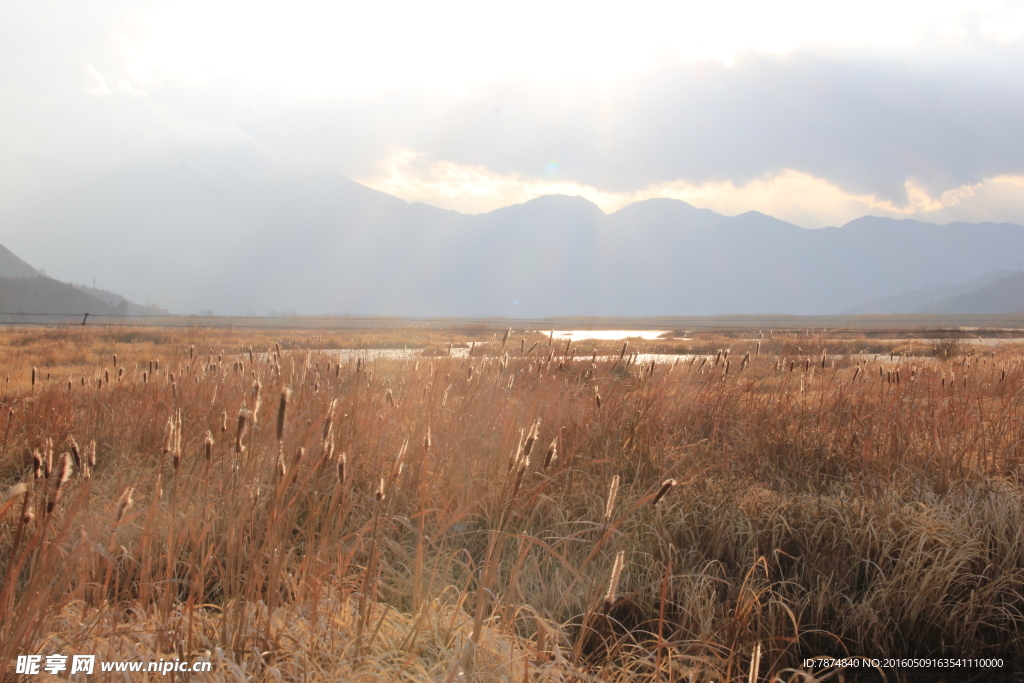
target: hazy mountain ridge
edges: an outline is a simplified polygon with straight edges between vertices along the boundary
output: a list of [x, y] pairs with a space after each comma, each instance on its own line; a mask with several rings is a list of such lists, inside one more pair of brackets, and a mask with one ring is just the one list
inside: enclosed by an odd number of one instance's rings
[[158, 301], [179, 314], [209, 309], [225, 314], [293, 310], [299, 313], [429, 316], [702, 315], [749, 313], [831, 314], [903, 292], [956, 285], [999, 270], [1015, 270], [1024, 246], [1024, 227], [991, 223], [936, 226], [909, 220], [863, 217], [838, 228], [810, 230], [755, 212], [728, 217], [669, 198], [642, 201], [607, 215], [583, 197], [549, 196], [475, 216], [404, 201], [333, 174], [304, 179], [281, 179], [242, 160], [220, 173], [200, 176], [177, 164], [146, 168], [69, 191], [61, 204], [39, 202], [0, 218], [7, 226], [50, 234], [65, 247], [32, 259], [68, 281], [88, 281], [101, 264], [107, 285], [135, 300]]
[[168, 311], [164, 308], [154, 304], [139, 305], [130, 301], [118, 294], [101, 289], [84, 285], [72, 285], [77, 289], [113, 307], [119, 315], [130, 316], [140, 316], [167, 315]]
[[119, 314], [118, 309], [71, 285], [43, 276], [33, 277], [0, 277], [0, 315], [81, 315], [85, 314], [110, 316]]
[[[933, 287], [876, 299], [846, 310], [842, 313], [853, 315], [878, 313], [887, 314], [907, 314], [927, 312], [933, 307], [943, 305], [947, 300], [977, 291], [1001, 279], [1013, 274], [1011, 270], [1000, 270], [970, 281], [947, 287]], [[970, 311], [952, 311], [956, 312], [972, 312]]]
[[1016, 272], [1005, 276], [974, 290], [955, 295], [926, 308], [921, 312], [938, 314], [949, 313], [1024, 313], [1024, 273]]
[[41, 273], [21, 259], [4, 246], [0, 245], [0, 278], [27, 278], [38, 277], [42, 275]]

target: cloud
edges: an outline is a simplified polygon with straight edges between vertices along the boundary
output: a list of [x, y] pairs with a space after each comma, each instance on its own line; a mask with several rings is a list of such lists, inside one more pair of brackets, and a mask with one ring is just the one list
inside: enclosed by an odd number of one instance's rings
[[[847, 51], [804, 49], [787, 55], [747, 54], [730, 67], [716, 61], [663, 65], [605, 84], [506, 79], [457, 92], [419, 88], [399, 89], [376, 95], [328, 98], [250, 121], [243, 129], [254, 139], [308, 169], [329, 170], [365, 180], [386, 178], [396, 157], [411, 150], [420, 165], [483, 170], [490, 176], [504, 178], [505, 194], [529, 196], [537, 180], [552, 186], [576, 185], [607, 194], [634, 194], [676, 182], [689, 186], [747, 185], [788, 172], [819, 179], [852, 197], [871, 197], [896, 211], [921, 212], [921, 201], [998, 177], [1024, 175], [1024, 53], [1024, 40], [1010, 43]], [[452, 180], [437, 201], [469, 211], [479, 210], [477, 181], [468, 180], [461, 205]], [[402, 197], [416, 194], [393, 186]]]
[[[1024, 177], [1024, 13], [1007, 5], [968, 16], [957, 2], [936, 10], [937, 23], [923, 35], [904, 6], [877, 44], [807, 45], [817, 25], [828, 40], [868, 35], [868, 16], [884, 15], [886, 2], [859, 16], [853, 34], [831, 13], [805, 22], [777, 46], [756, 37], [757, 22], [735, 20], [739, 39], [692, 54], [667, 42], [672, 31], [658, 29], [648, 36], [663, 52], [601, 78], [579, 64], [574, 44], [590, 55], [601, 45], [617, 46], [613, 20], [590, 17], [576, 26], [587, 39], [563, 39], [550, 27], [529, 34], [538, 39], [515, 50], [508, 35], [491, 36], [505, 53], [496, 58], [486, 30], [458, 43], [454, 33], [435, 52], [422, 35], [414, 43], [421, 54], [396, 54], [384, 31], [370, 28], [359, 44], [379, 43], [361, 60], [348, 52], [331, 53], [331, 21], [304, 32], [318, 11], [305, 5], [274, 33], [276, 12], [263, 6], [240, 18], [240, 40], [216, 29], [236, 20], [231, 6], [218, 6], [206, 24], [193, 26], [187, 11], [163, 5], [165, 24], [146, 23], [127, 3], [111, 2], [100, 12], [83, 9], [60, 13], [18, 4], [0, 9], [0, 107], [6, 124], [0, 134], [0, 207], [24, 194], [45, 195], [101, 169], [127, 168], [186, 149], [198, 172], [204, 161], [196, 148], [244, 147], [294, 177], [334, 171], [403, 197], [474, 213], [551, 192], [580, 194], [611, 210], [637, 197], [672, 196], [731, 214], [757, 208], [804, 225], [834, 224], [859, 213], [1024, 220], [1017, 179]], [[460, 86], [424, 76], [419, 84], [345, 92], [330, 75], [364, 72], [388, 84], [403, 64], [417, 74], [447, 61], [478, 63]], [[688, 10], [680, 15], [725, 37], [729, 23], [721, 16]], [[622, 40], [638, 50], [647, 35], [633, 15], [622, 19]], [[305, 36], [313, 43], [290, 58], [285, 48]], [[562, 13], [558, 26], [572, 26], [572, 12]], [[553, 62], [550, 76], [539, 75], [546, 58]], [[520, 16], [514, 26], [528, 32], [528, 22]], [[498, 79], [480, 65], [493, 62]], [[513, 76], [518, 58], [526, 75]]]
[[635, 202], [657, 197], [674, 198], [727, 215], [734, 215], [754, 210], [809, 228], [843, 224], [864, 215], [915, 218], [942, 223], [963, 220], [972, 222], [989, 221], [1024, 222], [1024, 176], [999, 176], [949, 190], [935, 196], [910, 180], [906, 184], [907, 201], [899, 204], [870, 195], [856, 195], [846, 192], [826, 180], [788, 169], [739, 184], [728, 181], [694, 184], [683, 181], [656, 184], [636, 192], [609, 192], [571, 181], [495, 173], [482, 166], [468, 167], [445, 161], [431, 163], [412, 150], [398, 150], [387, 159], [380, 174], [357, 180], [373, 188], [405, 199], [470, 213], [481, 213], [549, 194], [581, 196], [595, 203], [606, 213], [611, 213]]

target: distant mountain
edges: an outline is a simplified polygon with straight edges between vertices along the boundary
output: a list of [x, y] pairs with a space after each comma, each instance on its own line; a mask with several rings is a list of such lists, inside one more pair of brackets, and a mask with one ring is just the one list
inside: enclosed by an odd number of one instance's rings
[[867, 314], [905, 314], [926, 312], [931, 308], [949, 299], [974, 292], [1012, 274], [1010, 270], [1000, 270], [970, 281], [953, 286], [922, 289], [891, 296], [874, 299], [842, 312], [844, 314], [856, 315]]
[[44, 276], [0, 279], [0, 316], [13, 315], [82, 315], [86, 313], [93, 315], [118, 315], [116, 308], [72, 286]]
[[0, 316], [61, 316], [65, 315], [130, 316], [167, 314], [165, 310], [155, 306], [139, 306], [114, 293], [89, 287], [70, 285], [43, 275], [0, 244]]
[[124, 297], [115, 293], [100, 289], [83, 285], [72, 285], [77, 289], [113, 307], [119, 315], [130, 316], [153, 316], [168, 315], [167, 310], [155, 304], [139, 305], [128, 300]]
[[748, 314], [830, 314], [903, 292], [950, 287], [1002, 270], [1016, 270], [1024, 247], [1024, 227], [1007, 224], [954, 224], [937, 226], [909, 220], [864, 217], [837, 228], [810, 230], [755, 212], [729, 217], [670, 199], [645, 200], [608, 215], [580, 197], [549, 196], [479, 215], [468, 215], [401, 200], [335, 175], [283, 179], [249, 158], [226, 159], [212, 171], [202, 172], [186, 159], [95, 178], [89, 183], [63, 192], [61, 203], [44, 199], [5, 210], [0, 225], [45, 245], [26, 255], [63, 279], [84, 282], [100, 270], [107, 286], [137, 301], [158, 301], [179, 314], [209, 309], [227, 315], [289, 310], [302, 314], [360, 314], [406, 316], [504, 316], [529, 318], [562, 315], [626, 316]]
[[0, 278], [15, 278], [36, 277], [42, 274], [37, 271], [14, 254], [4, 246], [0, 245]]
[[922, 309], [926, 313], [1024, 313], [1024, 272], [1014, 272], [974, 290], [958, 294]]

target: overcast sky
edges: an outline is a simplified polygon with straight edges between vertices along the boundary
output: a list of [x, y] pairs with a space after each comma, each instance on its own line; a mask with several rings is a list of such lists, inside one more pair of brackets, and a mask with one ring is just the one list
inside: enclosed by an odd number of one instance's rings
[[[405, 3], [43, 2], [0, 2], [0, 208], [54, 194], [81, 180], [186, 156], [199, 173], [215, 173], [224, 153], [256, 155], [273, 174], [302, 177], [332, 171], [403, 198], [475, 214], [549, 193], [582, 194], [608, 212], [647, 197], [674, 197], [730, 215], [756, 209], [810, 228], [840, 224], [867, 213], [936, 221], [1024, 221], [1024, 2], [1010, 2], [629, 2]], [[1, 225], [0, 238], [6, 244], [17, 226]]]

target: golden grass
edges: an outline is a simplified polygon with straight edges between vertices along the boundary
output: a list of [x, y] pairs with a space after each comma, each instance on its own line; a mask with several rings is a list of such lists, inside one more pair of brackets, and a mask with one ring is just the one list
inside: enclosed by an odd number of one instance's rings
[[[747, 680], [756, 659], [760, 679], [809, 680], [797, 664], [810, 654], [970, 654], [1020, 652], [1024, 581], [1024, 355], [1005, 349], [941, 360], [926, 356], [841, 356], [831, 343], [787, 345], [753, 338], [673, 363], [639, 363], [617, 342], [575, 351], [540, 334], [503, 336], [501, 329], [469, 342], [470, 358], [436, 357], [340, 361], [326, 349], [353, 341], [293, 336], [276, 345], [263, 333], [123, 329], [9, 332], [4, 368], [11, 378], [0, 405], [0, 670], [8, 672], [15, 655], [60, 648], [116, 658], [209, 657], [217, 680]], [[95, 467], [73, 467], [71, 449], [96, 440]], [[51, 476], [34, 478], [33, 450], [52, 461]]]

